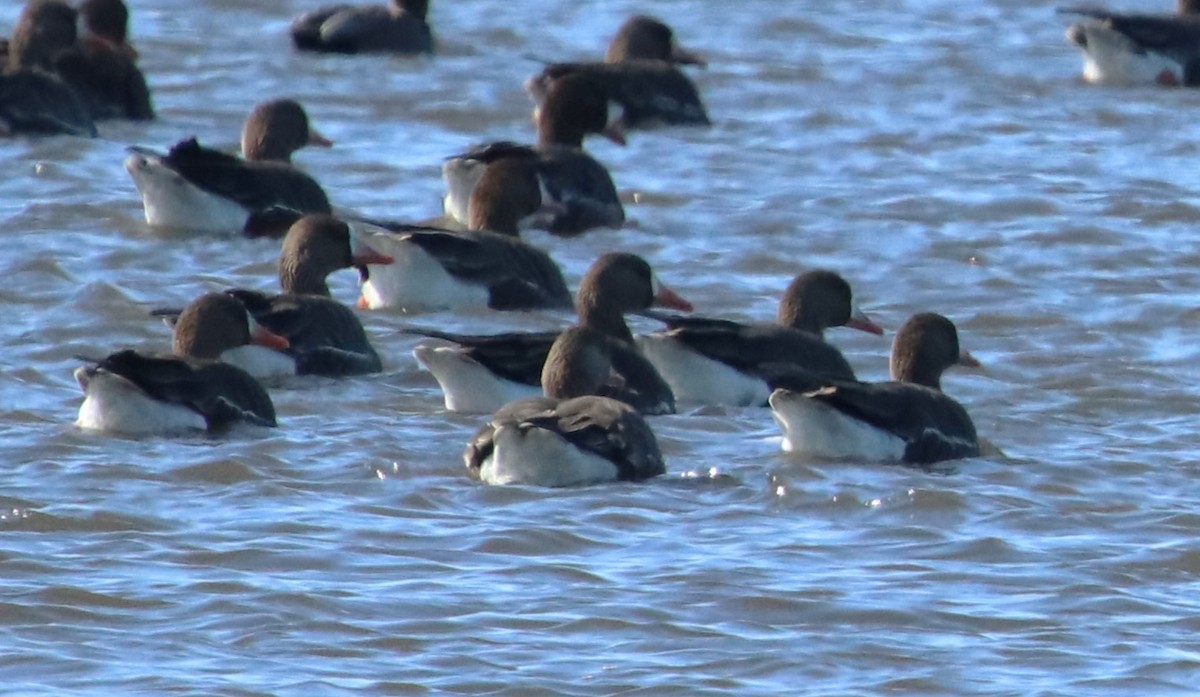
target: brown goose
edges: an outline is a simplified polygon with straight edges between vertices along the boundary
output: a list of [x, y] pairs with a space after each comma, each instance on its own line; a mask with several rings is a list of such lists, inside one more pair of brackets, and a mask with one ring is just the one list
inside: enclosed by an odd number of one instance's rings
[[[670, 388], [632, 342], [633, 338], [623, 314], [657, 305], [690, 312], [692, 305], [659, 282], [648, 263], [638, 256], [624, 253], [609, 253], [596, 260], [582, 279], [576, 301], [578, 326], [590, 329], [605, 343], [616, 373], [623, 379], [599, 393], [625, 401], [645, 414], [674, 413], [675, 399]], [[413, 351], [416, 359], [432, 373], [443, 390], [446, 408], [453, 411], [487, 413], [512, 400], [537, 394], [546, 357], [559, 332], [516, 333], [481, 336], [464, 335], [424, 329], [414, 329], [410, 331], [448, 341], [453, 344], [422, 344]]]
[[849, 284], [837, 273], [826, 270], [813, 270], [798, 275], [788, 287], [780, 301], [777, 324], [743, 324], [721, 319], [654, 315], [668, 324], [666, 330], [637, 337], [638, 346], [671, 386], [679, 401], [746, 406], [765, 406], [776, 380], [799, 371], [811, 372], [816, 377], [854, 380], [854, 372], [839, 350], [823, 340], [825, 328], [845, 326], [880, 335], [883, 330], [856, 307]]
[[686, 63], [704, 65], [704, 61], [694, 54], [679, 47], [670, 28], [656, 18], [636, 15], [624, 23], [610, 44], [603, 63], [566, 63], [552, 64], [526, 82], [526, 88], [539, 103], [544, 100], [555, 82], [569, 75], [583, 74], [595, 80], [612, 100], [622, 105], [624, 111], [620, 119], [621, 126], [630, 130], [650, 128], [659, 125], [709, 125], [710, 121], [695, 85], [677, 66]]
[[375, 223], [381, 230], [367, 238], [367, 243], [396, 261], [387, 267], [366, 266], [359, 307], [416, 310], [474, 307], [508, 310], [571, 306], [571, 297], [559, 268], [547, 254], [518, 238], [522, 222], [551, 210], [545, 203], [538, 173], [524, 159], [510, 158], [490, 165], [471, 195], [468, 232], [390, 223]]
[[944, 460], [977, 456], [980, 451], [975, 426], [964, 407], [941, 391], [940, 378], [944, 370], [953, 365], [976, 366], [980, 364], [969, 352], [960, 349], [956, 328], [949, 319], [934, 313], [914, 314], [896, 334], [891, 355], [892, 382], [871, 383], [833, 380], [814, 390], [806, 380], [796, 390], [783, 386], [770, 395], [772, 414], [783, 430], [783, 450], [824, 458], [926, 464]]
[[63, 134], [92, 137], [97, 135], [96, 127], [84, 101], [68, 84], [54, 74], [56, 57], [75, 48], [77, 39], [76, 11], [60, 0], [30, 0], [23, 9], [9, 43], [6, 69], [0, 76], [0, 136], [31, 134]]
[[546, 359], [540, 380], [545, 395], [506, 404], [476, 433], [462, 455], [471, 475], [489, 484], [521, 484], [547, 486], [572, 486], [617, 480], [640, 481], [664, 474], [665, 466], [655, 436], [641, 415], [626, 403], [596, 394], [610, 381], [613, 367], [608, 338], [590, 327], [581, 326], [568, 329], [556, 339]]
[[[292, 226], [282, 244], [279, 277], [283, 294], [271, 295], [241, 288], [204, 296], [184, 310], [175, 326], [175, 353], [224, 361], [240, 367], [258, 379], [307, 374], [338, 376], [379, 372], [383, 366], [356, 314], [348, 307], [331, 298], [325, 277], [332, 272], [361, 264], [387, 264], [391, 260], [358, 243], [345, 223], [330, 216], [317, 214], [304, 217]], [[277, 342], [247, 342], [244, 330], [217, 344], [224, 334], [193, 321], [190, 333], [182, 319], [198, 311], [215, 316], [218, 304], [226, 314], [239, 315], [243, 324], [248, 314], [253, 327], [279, 338]], [[170, 315], [169, 310], [156, 313]]]
[[154, 112], [146, 79], [136, 64], [137, 53], [127, 41], [128, 9], [122, 0], [86, 0], [79, 6], [85, 32], [75, 48], [58, 56], [55, 61], [55, 70], [84, 100], [95, 119], [121, 118], [135, 120], [154, 119]]
[[254, 378], [239, 367], [217, 360], [252, 343], [285, 349], [287, 340], [255, 325], [240, 302], [222, 293], [211, 293], [196, 300], [181, 313], [176, 324], [172, 356], [147, 354], [131, 350], [120, 351], [77, 369], [74, 374], [85, 395], [76, 423], [82, 428], [131, 434], [163, 434], [197, 430], [216, 431], [239, 421], [265, 426], [276, 426], [274, 407], [268, 395]]
[[610, 175], [605, 167], [583, 150], [584, 137], [590, 134], [600, 134], [623, 146], [625, 141], [620, 129], [609, 121], [609, 101], [596, 82], [584, 76], [572, 76], [555, 83], [539, 108], [536, 118], [538, 141], [533, 147], [503, 141], [476, 146], [467, 152], [448, 158], [443, 167], [443, 177], [447, 187], [444, 203], [447, 216], [465, 222], [471, 192], [489, 164], [507, 158], [523, 158], [533, 162], [551, 199], [563, 209], [543, 222], [541, 226], [555, 235], [572, 236], [597, 227], [619, 228], [625, 222], [625, 213]]
[[331, 213], [329, 201], [317, 182], [290, 163], [291, 153], [306, 145], [329, 146], [331, 142], [311, 128], [304, 109], [294, 100], [282, 99], [258, 104], [248, 118], [242, 132], [242, 158], [200, 146], [194, 138], [181, 141], [165, 155], [140, 147], [132, 147], [124, 164], [143, 198], [146, 219], [149, 224], [203, 231], [240, 231], [251, 235], [284, 233], [291, 223], [306, 213]]
[[432, 33], [427, 22], [428, 0], [392, 0], [389, 5], [370, 6], [338, 5], [307, 12], [294, 20], [291, 27], [291, 35], [295, 47], [300, 50], [345, 54], [368, 53], [427, 54], [433, 53], [434, 45]]

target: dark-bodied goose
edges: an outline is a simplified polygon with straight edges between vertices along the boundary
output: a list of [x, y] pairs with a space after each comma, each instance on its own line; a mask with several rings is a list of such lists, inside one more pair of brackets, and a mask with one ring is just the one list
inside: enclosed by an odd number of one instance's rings
[[940, 376], [951, 365], [978, 366], [978, 361], [960, 347], [955, 327], [949, 319], [934, 313], [920, 313], [909, 319], [896, 334], [891, 354], [891, 382], [873, 383], [834, 380], [815, 390], [803, 383], [798, 391], [784, 387], [774, 391], [769, 399], [773, 415], [783, 430], [783, 450], [822, 458], [924, 464], [979, 455], [980, 449], [974, 424], [964, 407], [941, 391]]
[[622, 401], [596, 395], [610, 379], [613, 368], [605, 336], [588, 327], [572, 327], [556, 339], [547, 357], [540, 377], [545, 396], [516, 401], [501, 407], [475, 435], [462, 454], [469, 473], [487, 484], [520, 484], [546, 486], [575, 486], [615, 480], [640, 481], [664, 474], [665, 466], [655, 436], [639, 412]]
[[538, 140], [536, 147], [524, 146], [509, 142], [497, 142], [478, 146], [465, 153], [448, 158], [443, 167], [443, 177], [447, 187], [444, 203], [447, 216], [465, 223], [470, 193], [489, 164], [505, 158], [526, 158], [535, 164], [550, 197], [564, 209], [543, 222], [543, 227], [553, 234], [567, 236], [576, 235], [596, 227], [619, 228], [625, 222], [625, 213], [610, 175], [605, 167], [583, 150], [584, 137], [590, 134], [600, 134], [619, 144], [625, 144], [623, 133], [609, 120], [609, 101], [595, 81], [583, 76], [571, 76], [555, 83], [536, 114]]
[[[259, 379], [308, 374], [334, 376], [379, 372], [383, 366], [353, 310], [331, 298], [325, 277], [334, 271], [365, 263], [386, 264], [391, 260], [356, 242], [347, 225], [331, 216], [315, 214], [303, 218], [292, 226], [283, 242], [278, 275], [283, 294], [270, 295], [251, 290], [238, 289], [204, 295], [183, 311], [175, 325], [175, 352], [181, 355], [222, 360], [237, 366]], [[275, 335], [279, 341], [247, 341], [244, 328], [237, 332], [220, 332], [210, 327], [218, 320], [218, 311], [229, 316], [251, 317], [251, 330]], [[170, 311], [157, 311], [167, 316]]]
[[127, 41], [128, 9], [122, 0], [86, 0], [79, 6], [85, 31], [76, 48], [59, 55], [55, 62], [55, 70], [83, 99], [95, 119], [122, 118], [136, 120], [154, 119], [154, 112], [146, 80], [136, 63], [137, 53]]
[[283, 234], [288, 226], [275, 224], [279, 219], [289, 225], [305, 213], [331, 213], [330, 204], [323, 190], [310, 176], [293, 166], [290, 160], [291, 153], [307, 145], [329, 146], [330, 142], [310, 127], [306, 113], [298, 103], [288, 98], [261, 103], [255, 107], [245, 123], [242, 134], [242, 158], [200, 146], [195, 137], [179, 142], [165, 156], [141, 147], [133, 147], [124, 164], [142, 196], [146, 219], [149, 224], [201, 231], [239, 231], [248, 234]]
[[370, 53], [428, 54], [433, 52], [433, 35], [427, 22], [428, 0], [392, 0], [389, 5], [370, 6], [338, 5], [307, 12], [292, 22], [291, 35], [296, 48], [302, 50], [347, 54]]
[[64, 134], [91, 137], [97, 135], [95, 124], [85, 102], [68, 84], [54, 74], [56, 59], [65, 52], [75, 49], [77, 40], [76, 11], [60, 0], [31, 0], [22, 11], [9, 42], [6, 69], [0, 76], [0, 136], [28, 134]]
[[182, 356], [152, 355], [130, 350], [123, 350], [75, 370], [74, 375], [85, 395], [76, 423], [82, 428], [135, 435], [168, 434], [198, 430], [217, 431], [240, 421], [262, 426], [276, 426], [275, 410], [269, 396], [254, 378], [239, 368], [219, 361], [200, 360]]
[[1067, 39], [1082, 49], [1084, 56], [1083, 77], [1087, 82], [1118, 85], [1139, 84], [1181, 85], [1194, 86], [1200, 83], [1200, 0], [1177, 0], [1177, 15], [1154, 15], [1117, 13], [1093, 7], [1074, 7], [1059, 9], [1063, 13], [1079, 15], [1084, 18], [1067, 29]]
[[710, 121], [695, 85], [677, 66], [686, 63], [705, 65], [702, 59], [678, 46], [671, 29], [656, 18], [638, 15], [626, 21], [611, 42], [603, 63], [566, 63], [552, 64], [526, 82], [526, 88], [538, 103], [542, 103], [555, 82], [569, 75], [584, 74], [597, 81], [611, 99], [624, 107], [619, 122], [626, 129], [643, 129], [663, 125], [709, 125]]
[[[590, 328], [605, 338], [615, 371], [622, 379], [621, 384], [601, 393], [624, 401], [645, 413], [674, 413], [675, 401], [668, 385], [632, 343], [632, 336], [623, 314], [657, 305], [690, 312], [692, 305], [659, 282], [648, 263], [636, 255], [624, 253], [608, 253], [596, 260], [582, 279], [576, 301], [578, 326]], [[443, 391], [446, 409], [459, 412], [488, 413], [513, 400], [537, 394], [543, 365], [558, 332], [515, 333], [479, 336], [446, 333], [441, 331], [413, 329], [409, 331], [448, 341], [453, 344], [427, 343], [414, 348], [415, 358], [433, 374]]]
[[382, 223], [385, 229], [368, 236], [367, 243], [396, 261], [387, 267], [366, 266], [359, 307], [419, 310], [476, 307], [509, 310], [571, 306], [571, 297], [559, 268], [546, 253], [519, 239], [519, 229], [525, 219], [547, 213], [538, 174], [528, 161], [511, 158], [490, 165], [471, 195], [468, 220], [470, 231], [457, 231]]
[[830, 378], [854, 380], [854, 372], [839, 350], [823, 340], [824, 329], [845, 326], [880, 335], [883, 330], [856, 307], [849, 284], [837, 273], [825, 270], [813, 270], [798, 275], [788, 287], [780, 301], [776, 324], [743, 324], [726, 320], [697, 317], [659, 317], [669, 326], [666, 330], [637, 337], [639, 347], [670, 385], [679, 401], [745, 406], [765, 406], [776, 378], [797, 368]]

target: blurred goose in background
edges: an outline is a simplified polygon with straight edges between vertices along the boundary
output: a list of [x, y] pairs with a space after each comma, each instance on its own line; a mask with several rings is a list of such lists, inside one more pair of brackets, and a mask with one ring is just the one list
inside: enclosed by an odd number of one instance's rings
[[461, 231], [374, 221], [366, 223], [366, 243], [395, 261], [390, 266], [365, 266], [360, 269], [363, 279], [360, 308], [399, 308], [409, 311], [472, 307], [506, 310], [571, 307], [572, 298], [558, 266], [545, 252], [519, 239], [519, 229], [529, 218], [558, 213], [543, 194], [545, 188], [532, 164], [523, 158], [507, 158], [489, 166], [471, 194], [468, 219], [469, 230]]
[[503, 141], [485, 144], [448, 159], [443, 166], [443, 177], [447, 187], [444, 203], [447, 217], [466, 223], [471, 192], [490, 164], [507, 158], [525, 158], [534, 164], [550, 198], [562, 207], [562, 212], [540, 223], [552, 234], [567, 236], [576, 235], [596, 227], [619, 228], [625, 222], [625, 213], [610, 175], [605, 167], [583, 150], [584, 137], [590, 134], [600, 134], [618, 144], [625, 145], [624, 133], [610, 119], [609, 100], [596, 82], [578, 74], [555, 82], [536, 114], [537, 144], [531, 147]]
[[487, 484], [520, 484], [559, 487], [582, 485], [615, 480], [642, 481], [665, 473], [665, 465], [654, 434], [640, 414], [624, 402], [595, 394], [610, 380], [612, 369], [609, 341], [589, 327], [581, 326], [564, 331], [553, 343], [540, 376], [544, 395], [512, 402], [499, 409], [475, 435], [462, 454], [469, 473]]
[[855, 305], [850, 285], [837, 273], [826, 270], [812, 270], [796, 276], [780, 300], [776, 323], [746, 324], [713, 318], [651, 315], [667, 323], [667, 329], [637, 338], [637, 345], [671, 386], [678, 401], [741, 406], [766, 406], [774, 381], [781, 376], [807, 371], [824, 378], [855, 380], [854, 372], [839, 350], [823, 340], [823, 333], [826, 328], [844, 326], [879, 335], [883, 330]]
[[392, 0], [389, 5], [370, 6], [338, 5], [307, 12], [292, 22], [291, 35], [295, 47], [300, 50], [348, 54], [365, 53], [429, 54], [433, 52], [433, 36], [427, 21], [428, 0]]
[[[669, 386], [635, 346], [623, 314], [657, 305], [690, 312], [692, 305], [660, 282], [645, 259], [629, 253], [608, 253], [597, 259], [582, 279], [576, 300], [577, 326], [591, 329], [595, 341], [604, 343], [618, 381], [594, 392], [622, 400], [645, 414], [674, 413], [676, 400]], [[455, 334], [436, 330], [411, 328], [407, 331], [443, 340], [416, 346], [413, 356], [435, 377], [443, 391], [446, 408], [452, 411], [488, 413], [513, 400], [538, 394], [540, 377], [550, 348], [560, 332], [530, 332], [489, 335]]]
[[1117, 13], [1094, 7], [1071, 7], [1059, 9], [1061, 13], [1078, 15], [1084, 18], [1067, 29], [1067, 39], [1082, 49], [1084, 56], [1083, 78], [1088, 82], [1115, 85], [1156, 84], [1172, 86], [1194, 86], [1200, 83], [1200, 0], [1177, 0], [1177, 15]]
[[83, 20], [84, 32], [75, 48], [58, 56], [55, 61], [55, 72], [71, 85], [82, 98], [95, 119], [122, 118], [134, 120], [148, 120], [155, 116], [148, 87], [144, 76], [136, 63], [138, 55], [127, 39], [129, 12], [123, 0], [83, 0], [79, 10]]
[[684, 64], [706, 65], [699, 56], [679, 47], [671, 29], [657, 18], [636, 14], [621, 26], [607, 49], [604, 62], [557, 63], [549, 65], [526, 82], [526, 88], [539, 104], [545, 100], [555, 82], [569, 75], [585, 75], [595, 80], [611, 99], [624, 107], [619, 120], [622, 127], [630, 130], [651, 128], [662, 125], [682, 125], [705, 126], [711, 123], [695, 85], [677, 66]]
[[6, 69], [0, 75], [0, 136], [61, 134], [94, 137], [97, 133], [94, 121], [83, 99], [65, 82], [55, 75], [57, 57], [77, 48], [77, 12], [60, 0], [30, 0], [23, 9], [8, 45]]
[[980, 362], [960, 347], [956, 328], [950, 320], [933, 312], [914, 315], [897, 331], [891, 354], [891, 382], [869, 383], [834, 379], [815, 389], [806, 379], [795, 389], [784, 384], [770, 395], [771, 412], [783, 431], [782, 450], [821, 458], [875, 462], [896, 462], [924, 464], [979, 455], [980, 447], [974, 424], [963, 406], [941, 391], [940, 379], [944, 370], [954, 365], [977, 367]]
[[312, 177], [293, 166], [290, 154], [307, 145], [329, 147], [331, 142], [311, 127], [303, 106], [287, 98], [257, 104], [244, 124], [241, 143], [243, 158], [201, 146], [194, 137], [177, 143], [165, 156], [143, 147], [132, 147], [124, 165], [142, 196], [146, 219], [149, 224], [199, 231], [219, 232], [238, 231], [251, 236], [280, 236], [303, 214], [332, 212], [327, 196]]

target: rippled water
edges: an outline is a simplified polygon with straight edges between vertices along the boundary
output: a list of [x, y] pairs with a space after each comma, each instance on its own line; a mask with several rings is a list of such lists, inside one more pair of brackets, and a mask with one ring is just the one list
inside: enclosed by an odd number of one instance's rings
[[[1079, 61], [1050, 2], [774, 2], [438, 2], [431, 11], [441, 50], [434, 60], [300, 56], [289, 50], [285, 27], [310, 1], [134, 0], [133, 32], [162, 119], [149, 125], [105, 123], [100, 140], [2, 140], [0, 294], [0, 439], [8, 468], [0, 498], [0, 675], [11, 694], [361, 695], [440, 692], [502, 694], [1123, 695], [1192, 694], [1197, 671], [1200, 509], [1195, 505], [1199, 304], [1197, 91], [1093, 88], [1078, 82]], [[784, 455], [767, 410], [705, 408], [651, 420], [668, 458], [669, 475], [649, 483], [556, 490], [481, 487], [467, 478], [458, 453], [480, 417], [443, 413], [435, 384], [410, 358], [414, 339], [395, 331], [411, 322], [474, 330], [553, 326], [562, 316], [364, 314], [388, 371], [346, 381], [300, 378], [273, 391], [282, 428], [238, 431], [228, 438], [130, 440], [78, 431], [74, 356], [133, 346], [166, 349], [169, 335], [146, 311], [232, 285], [272, 288], [277, 243], [149, 230], [120, 161], [128, 143], [165, 147], [185, 135], [232, 148], [247, 110], [264, 97], [297, 96], [336, 148], [298, 156], [341, 207], [416, 221], [438, 212], [440, 158], [482, 138], [530, 138], [529, 103], [519, 86], [543, 59], [594, 57], [626, 14], [652, 8], [711, 64], [696, 76], [716, 126], [635, 136], [624, 150], [598, 141], [592, 151], [611, 168], [637, 226], [565, 241], [534, 233], [576, 280], [598, 252], [624, 248], [647, 256], [665, 280], [706, 314], [766, 320], [786, 282], [803, 267], [834, 267], [850, 278], [865, 309], [892, 330], [916, 310], [946, 313], [987, 369], [948, 375], [945, 389], [965, 403], [996, 453], [930, 473], [885, 466], [809, 462]], [[829, 334], [865, 378], [885, 376], [888, 341], [840, 329]], [[352, 303], [355, 276], [335, 277], [335, 295]], [[0, 8], [0, 27], [11, 27], [19, 7]]]

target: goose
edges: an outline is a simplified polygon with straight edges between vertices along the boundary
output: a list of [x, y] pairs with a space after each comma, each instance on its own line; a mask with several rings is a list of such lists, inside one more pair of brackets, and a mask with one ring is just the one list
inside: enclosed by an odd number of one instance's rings
[[539, 104], [546, 98], [555, 82], [569, 75], [583, 74], [598, 82], [611, 99], [622, 105], [624, 110], [619, 120], [624, 128], [631, 130], [652, 128], [661, 125], [707, 126], [711, 123], [696, 86], [677, 66], [683, 64], [706, 65], [697, 55], [679, 47], [670, 28], [659, 19], [643, 15], [634, 15], [621, 26], [611, 42], [602, 63], [559, 63], [546, 66], [543, 71], [527, 80], [525, 88]]
[[1061, 13], [1078, 15], [1083, 19], [1067, 29], [1067, 38], [1082, 50], [1084, 57], [1083, 78], [1090, 83], [1122, 85], [1139, 84], [1155, 84], [1171, 86], [1194, 86], [1200, 83], [1200, 0], [1177, 0], [1177, 15], [1130, 14], [1114, 12], [1092, 7], [1072, 7], [1059, 9]]
[[879, 335], [884, 331], [855, 305], [850, 285], [836, 272], [817, 268], [795, 276], [780, 300], [776, 323], [745, 324], [713, 318], [653, 315], [666, 323], [668, 329], [636, 337], [637, 345], [669, 384], [679, 401], [738, 406], [766, 406], [774, 381], [782, 375], [792, 374], [797, 369], [832, 378], [852, 380], [856, 377], [851, 367], [838, 349], [823, 340], [824, 329], [844, 326]]
[[366, 53], [427, 54], [433, 53], [434, 44], [431, 30], [427, 22], [428, 0], [394, 0], [388, 5], [370, 6], [338, 5], [322, 8], [305, 13], [292, 22], [291, 36], [295, 46], [298, 50], [347, 54]]
[[97, 120], [115, 118], [135, 120], [149, 120], [155, 117], [150, 94], [145, 78], [136, 64], [138, 53], [127, 41], [129, 11], [123, 0], [84, 0], [79, 9], [85, 31], [75, 48], [59, 55], [55, 61], [55, 72], [76, 90], [86, 104], [92, 115]]
[[552, 345], [539, 379], [545, 396], [518, 400], [501, 407], [470, 441], [462, 456], [470, 474], [483, 482], [496, 485], [519, 484], [554, 487], [575, 486], [616, 480], [642, 481], [665, 473], [665, 465], [654, 434], [639, 412], [621, 400], [595, 395], [611, 378], [612, 364], [605, 335], [588, 326], [576, 326], [562, 333]]
[[624, 133], [609, 118], [609, 101], [595, 81], [580, 74], [556, 82], [544, 100], [535, 117], [538, 141], [534, 147], [505, 141], [483, 144], [448, 159], [443, 166], [443, 177], [447, 187], [444, 203], [447, 217], [466, 223], [471, 192], [489, 164], [505, 158], [524, 158], [533, 163], [550, 197], [562, 207], [562, 212], [542, 221], [543, 227], [553, 234], [572, 237], [597, 227], [619, 228], [625, 223], [625, 213], [610, 175], [604, 166], [583, 150], [583, 140], [587, 134], [600, 134], [618, 144], [625, 145]]
[[473, 307], [506, 310], [570, 307], [571, 297], [559, 268], [548, 254], [518, 238], [522, 221], [555, 210], [543, 195], [544, 186], [535, 170], [525, 160], [508, 158], [490, 165], [472, 193], [468, 219], [470, 230], [462, 231], [390, 223], [366, 224], [363, 230], [367, 244], [395, 260], [390, 266], [364, 266], [359, 270], [363, 278], [359, 308], [399, 308], [409, 311]]
[[243, 158], [203, 147], [193, 138], [180, 141], [164, 155], [138, 146], [131, 147], [124, 165], [141, 195], [147, 224], [190, 230], [214, 232], [239, 231], [251, 236], [282, 234], [301, 215], [309, 213], [331, 213], [330, 204], [324, 192], [314, 179], [291, 164], [291, 153], [306, 145], [328, 147], [332, 142], [311, 128], [304, 108], [292, 99], [280, 99], [261, 103], [254, 108], [244, 125], [241, 143]]
[[891, 382], [870, 383], [847, 380], [831, 380], [816, 388], [806, 380], [794, 388], [784, 385], [774, 390], [769, 399], [772, 414], [783, 431], [782, 450], [827, 459], [928, 464], [944, 460], [977, 456], [981, 452], [975, 427], [965, 407], [941, 391], [940, 378], [945, 369], [953, 365], [979, 367], [979, 363], [970, 353], [960, 348], [956, 328], [948, 318], [935, 313], [914, 314], [897, 332], [891, 353]]
[[77, 40], [77, 12], [61, 0], [30, 0], [22, 10], [9, 43], [6, 68], [0, 75], [0, 136], [39, 135], [69, 135], [93, 137], [98, 134], [94, 121], [83, 99], [64, 81], [54, 74], [56, 57], [75, 48]]
[[268, 427], [276, 426], [275, 410], [268, 394], [256, 380], [244, 371], [226, 363], [179, 356], [146, 354], [126, 348], [77, 368], [73, 374], [85, 395], [75, 424], [84, 429], [132, 435], [164, 435], [198, 431], [217, 432], [239, 422]]
[[[582, 279], [576, 301], [577, 326], [591, 328], [610, 345], [608, 351], [616, 373], [623, 379], [606, 394], [627, 402], [645, 414], [674, 413], [675, 399], [669, 386], [633, 344], [633, 338], [623, 316], [627, 312], [642, 310], [654, 304], [690, 312], [692, 305], [659, 281], [648, 263], [640, 257], [626, 253], [609, 253], [598, 258]], [[433, 375], [443, 390], [446, 409], [458, 412], [487, 413], [512, 400], [538, 394], [540, 376], [548, 353], [559, 332], [512, 333], [482, 336], [449, 333], [436, 330], [409, 328], [409, 332], [434, 337], [450, 344], [429, 342], [416, 346], [413, 356]]]
[[[176, 354], [219, 360], [238, 366], [261, 381], [294, 375], [342, 376], [380, 372], [383, 365], [353, 310], [332, 298], [325, 278], [334, 271], [365, 263], [386, 264], [391, 260], [358, 243], [347, 224], [331, 216], [316, 214], [303, 217], [292, 226], [282, 244], [279, 272], [282, 294], [271, 295], [252, 290], [234, 289], [202, 296], [178, 314], [165, 309], [154, 313], [165, 316], [178, 315], [174, 328]], [[256, 330], [278, 337], [278, 342], [244, 340], [244, 330], [232, 335], [238, 341], [218, 343], [219, 337], [230, 334], [210, 330], [197, 319], [189, 323], [182, 321], [193, 316], [217, 318], [219, 311], [231, 317], [250, 318], [251, 334]]]

